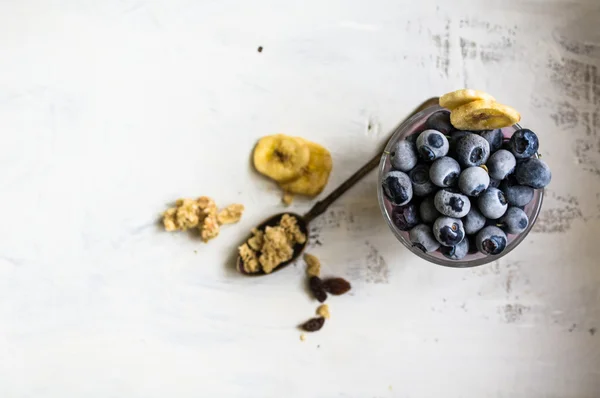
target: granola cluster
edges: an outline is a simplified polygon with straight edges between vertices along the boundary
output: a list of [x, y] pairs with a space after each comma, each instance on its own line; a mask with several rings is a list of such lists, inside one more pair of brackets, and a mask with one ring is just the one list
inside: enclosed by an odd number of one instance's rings
[[317, 309], [316, 314], [326, 319], [330, 319], [330, 315], [329, 306], [326, 304], [321, 304]]
[[315, 256], [311, 254], [305, 253], [304, 255], [304, 259], [307, 265], [307, 271], [306, 269], [307, 274], [309, 277], [314, 276], [320, 276], [320, 272], [321, 266], [320, 260]]
[[294, 196], [293, 194], [285, 191], [282, 197], [282, 201], [285, 206], [290, 206], [293, 202]]
[[244, 271], [248, 273], [254, 273], [262, 271], [269, 274], [281, 264], [291, 259], [293, 255], [295, 244], [302, 244], [306, 242], [306, 236], [300, 229], [297, 223], [298, 221], [295, 217], [285, 213], [277, 226], [267, 226], [264, 231], [255, 229], [252, 230], [253, 235], [249, 240], [238, 248], [239, 253], [242, 260]]
[[198, 228], [201, 238], [205, 243], [216, 237], [220, 231], [220, 225], [236, 223], [240, 220], [245, 206], [238, 204], [233, 204], [219, 211], [213, 199], [203, 196], [197, 199], [180, 199], [176, 201], [176, 206], [167, 210], [163, 214], [163, 223], [166, 231], [185, 231], [191, 229]]
[[220, 224], [230, 224], [237, 223], [241, 218], [242, 214], [244, 210], [244, 206], [240, 204], [233, 204], [221, 210], [217, 215], [217, 219]]

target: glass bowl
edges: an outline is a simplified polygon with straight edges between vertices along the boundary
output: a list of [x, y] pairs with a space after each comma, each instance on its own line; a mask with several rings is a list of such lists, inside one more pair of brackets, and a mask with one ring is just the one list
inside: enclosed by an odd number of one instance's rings
[[[446, 257], [439, 251], [425, 253], [413, 245], [409, 238], [409, 232], [400, 230], [392, 223], [391, 214], [394, 207], [384, 195], [381, 183], [383, 175], [392, 169], [389, 155], [395, 143], [406, 138], [411, 135], [419, 133], [425, 129], [424, 125], [429, 116], [436, 112], [445, 109], [439, 106], [434, 106], [426, 109], [410, 118], [396, 129], [386, 146], [380, 162], [378, 177], [378, 199], [381, 211], [390, 229], [399, 241], [414, 254], [430, 262], [444, 266], [461, 268], [479, 266], [492, 262], [509, 253], [522, 242], [531, 230], [536, 221], [540, 211], [543, 199], [543, 189], [535, 189], [533, 198], [529, 204], [523, 208], [529, 219], [529, 224], [525, 231], [517, 235], [507, 234], [507, 245], [504, 251], [497, 255], [485, 255], [479, 252], [467, 254], [462, 260], [452, 260]], [[506, 141], [513, 133], [522, 127], [516, 125], [502, 129]]]

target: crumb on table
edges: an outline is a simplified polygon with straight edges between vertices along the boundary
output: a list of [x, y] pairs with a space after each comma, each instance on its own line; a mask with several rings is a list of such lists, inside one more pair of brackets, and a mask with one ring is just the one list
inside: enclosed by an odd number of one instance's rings
[[197, 227], [201, 219], [200, 208], [198, 202], [192, 199], [177, 199], [175, 208], [170, 208], [163, 213], [163, 220], [164, 226], [167, 231], [174, 231], [179, 230], [184, 231], [188, 229]]
[[311, 254], [305, 253], [304, 255], [304, 259], [307, 265], [307, 269], [306, 270], [308, 276], [320, 276], [320, 271], [321, 265], [319, 259], [315, 256]]
[[220, 231], [220, 227], [215, 214], [208, 214], [204, 219], [201, 226], [200, 230], [200, 234], [201, 238], [204, 242], [208, 242], [209, 240], [214, 238], [218, 235]]
[[283, 205], [290, 206], [293, 202], [294, 196], [293, 194], [285, 191], [282, 197], [282, 202], [285, 204]]
[[205, 242], [217, 236], [220, 232], [220, 228], [217, 219], [217, 207], [213, 199], [203, 196], [197, 199], [201, 214], [202, 223], [199, 228], [200, 228], [200, 233], [201, 239]]
[[241, 204], [232, 204], [221, 210], [217, 215], [217, 219], [220, 224], [228, 224], [237, 223], [241, 218], [245, 207]]
[[175, 207], [167, 209], [163, 214], [163, 223], [166, 231], [184, 231], [194, 228], [198, 228], [201, 239], [205, 242], [218, 236], [221, 224], [229, 224], [237, 222], [241, 217], [244, 207], [240, 204], [231, 205], [219, 212], [213, 199], [207, 196], [203, 196], [196, 199], [178, 199]]
[[330, 317], [329, 306], [326, 304], [321, 304], [317, 309], [316, 314], [326, 319], [330, 319]]

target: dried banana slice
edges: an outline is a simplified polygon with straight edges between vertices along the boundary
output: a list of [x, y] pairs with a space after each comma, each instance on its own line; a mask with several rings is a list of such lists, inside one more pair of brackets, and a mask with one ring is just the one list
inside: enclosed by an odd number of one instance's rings
[[278, 182], [285, 182], [293, 180], [299, 177], [302, 171], [308, 164], [310, 157], [310, 152], [308, 147], [305, 142], [294, 137], [291, 137], [281, 134], [262, 137], [258, 142], [254, 150], [253, 157], [254, 166], [259, 172], [269, 177]]
[[320, 145], [315, 143], [303, 140], [310, 150], [310, 159], [307, 166], [303, 169], [300, 177], [295, 180], [285, 183], [281, 183], [280, 186], [286, 192], [314, 197], [321, 193], [328, 181], [330, 173], [332, 169], [332, 158], [330, 153], [327, 149]]
[[511, 126], [520, 121], [520, 114], [514, 109], [508, 106], [494, 102], [481, 100], [471, 102], [452, 110], [450, 119], [453, 126], [458, 129], [463, 130], [489, 130]]
[[446, 94], [441, 97], [439, 101], [440, 106], [444, 107], [451, 110], [474, 101], [484, 100], [494, 102], [495, 98], [488, 94], [482, 91], [470, 89], [462, 89], [460, 90], [454, 91]]

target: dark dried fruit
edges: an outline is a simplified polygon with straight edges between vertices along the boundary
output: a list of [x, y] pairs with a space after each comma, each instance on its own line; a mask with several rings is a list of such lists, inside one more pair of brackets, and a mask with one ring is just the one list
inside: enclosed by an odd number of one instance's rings
[[325, 320], [325, 318], [321, 317], [316, 317], [318, 318], [313, 318], [301, 325], [301, 327], [304, 331], [311, 332], [317, 331], [321, 329], [323, 327]]
[[318, 301], [322, 303], [323, 302], [327, 299], [327, 294], [323, 285], [323, 281], [318, 277], [316, 276], [312, 276], [309, 280], [309, 287], [314, 296]]
[[330, 278], [322, 281], [322, 287], [325, 291], [334, 295], [341, 295], [347, 292], [351, 289], [351, 284], [343, 278]]

